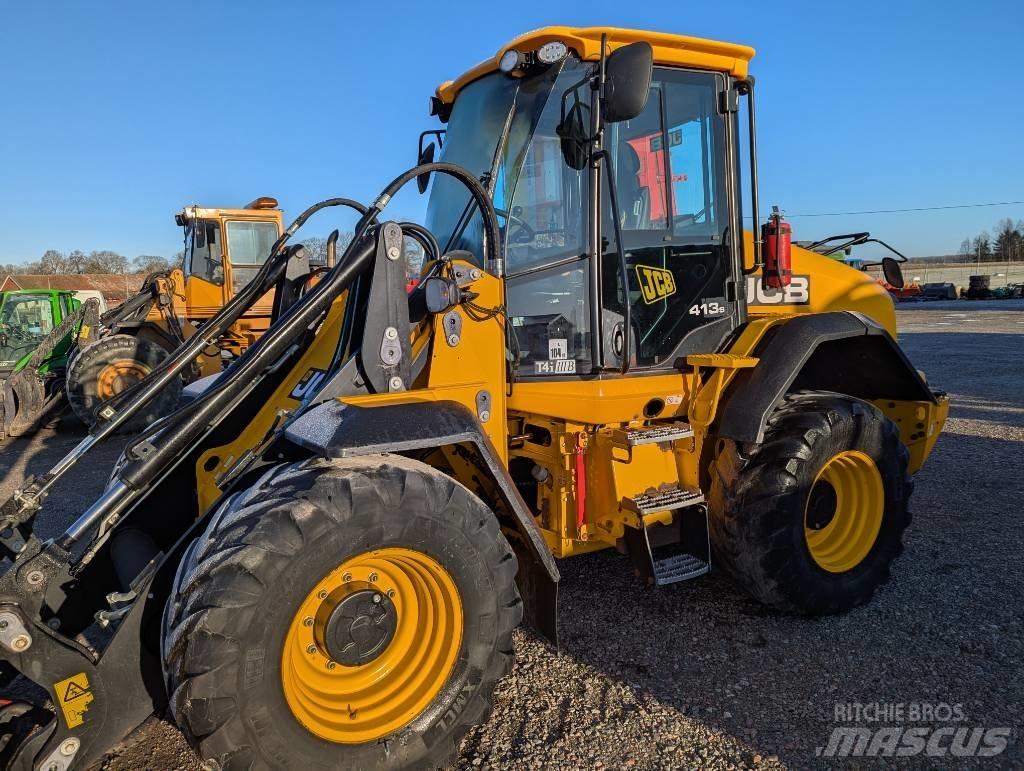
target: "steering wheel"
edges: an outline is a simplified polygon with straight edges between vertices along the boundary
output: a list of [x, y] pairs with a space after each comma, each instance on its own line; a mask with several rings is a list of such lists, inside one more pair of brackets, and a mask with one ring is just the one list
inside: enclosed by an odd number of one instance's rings
[[36, 337], [20, 326], [9, 323], [0, 325], [0, 332], [8, 343], [12, 342], [19, 347], [27, 343], [31, 343], [35, 341]]
[[512, 213], [507, 210], [495, 208], [495, 212], [500, 216], [505, 217], [510, 224], [515, 226], [515, 230], [510, 231], [508, 237], [509, 243], [523, 245], [531, 243], [536, 239], [536, 234], [532, 227], [522, 220], [517, 216], [521, 211], [521, 207], [515, 207], [516, 213]]
[[699, 221], [704, 218], [707, 212], [707, 208], [703, 208], [699, 211], [692, 214], [688, 213], [674, 216], [674, 222], [678, 229], [685, 230], [697, 227], [703, 227], [704, 223]]

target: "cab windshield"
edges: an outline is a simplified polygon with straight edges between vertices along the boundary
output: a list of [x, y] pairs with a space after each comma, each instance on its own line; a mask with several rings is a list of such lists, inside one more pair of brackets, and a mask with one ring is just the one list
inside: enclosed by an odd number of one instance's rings
[[[519, 340], [519, 368], [539, 373], [573, 374], [590, 368], [590, 320], [588, 282], [587, 245], [589, 172], [566, 164], [559, 128], [577, 97], [589, 99], [590, 90], [583, 87], [593, 66], [571, 57], [541, 73], [517, 79], [495, 72], [467, 86], [459, 96], [449, 121], [441, 160], [461, 165], [479, 177], [490, 192], [499, 218], [510, 315]], [[481, 260], [483, 253], [481, 216], [464, 186], [449, 177], [434, 175], [426, 222], [445, 250], [465, 249]]]

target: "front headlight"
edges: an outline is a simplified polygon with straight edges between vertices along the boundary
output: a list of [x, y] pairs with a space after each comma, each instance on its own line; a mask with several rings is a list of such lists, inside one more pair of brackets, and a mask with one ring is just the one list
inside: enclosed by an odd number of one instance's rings
[[522, 59], [521, 54], [514, 49], [510, 49], [503, 54], [499, 61], [499, 70], [507, 75], [512, 72], [519, 66]]
[[545, 65], [550, 65], [562, 60], [567, 55], [568, 51], [566, 44], [560, 41], [552, 41], [541, 46], [536, 53], [536, 60]]

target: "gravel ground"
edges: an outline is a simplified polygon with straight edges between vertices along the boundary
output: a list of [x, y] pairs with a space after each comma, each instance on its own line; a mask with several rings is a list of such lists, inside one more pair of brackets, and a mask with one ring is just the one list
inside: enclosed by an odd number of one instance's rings
[[[561, 604], [563, 649], [557, 654], [527, 630], [516, 633], [517, 666], [498, 688], [492, 720], [467, 736], [458, 768], [804, 768], [839, 765], [838, 759], [817, 757], [835, 726], [1011, 728], [1007, 749], [994, 759], [934, 758], [870, 759], [880, 767], [975, 765], [993, 768], [1024, 766], [1021, 669], [1024, 653], [1020, 511], [1024, 490], [1019, 454], [1024, 448], [1024, 302], [900, 305], [901, 341], [914, 363], [952, 397], [952, 416], [930, 460], [918, 477], [912, 507], [915, 518], [891, 581], [871, 604], [841, 617], [809, 620], [767, 612], [718, 575], [653, 591], [637, 584], [622, 557], [604, 552], [564, 562]], [[172, 725], [154, 718], [113, 754], [103, 767], [117, 769], [200, 767]], [[7, 495], [26, 473], [46, 468], [77, 441], [75, 434], [49, 432], [0, 445], [0, 492]], [[66, 499], [50, 498], [43, 531], [57, 531], [100, 491], [119, 448], [107, 447], [94, 454], [92, 471], [76, 470], [64, 487]], [[904, 705], [906, 718], [879, 722], [836, 722], [837, 710], [854, 703]], [[908, 711], [921, 704], [934, 706], [938, 719], [912, 721]], [[949, 721], [945, 704], [956, 708], [959, 721]]]

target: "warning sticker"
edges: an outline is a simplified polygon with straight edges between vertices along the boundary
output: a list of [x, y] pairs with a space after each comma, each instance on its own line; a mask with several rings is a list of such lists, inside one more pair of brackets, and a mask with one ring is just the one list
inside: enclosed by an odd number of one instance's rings
[[552, 360], [567, 359], [568, 355], [567, 338], [549, 338], [548, 343], [549, 354], [548, 358]]
[[82, 672], [54, 684], [53, 688], [56, 699], [61, 708], [66, 723], [68, 728], [75, 728], [83, 724], [85, 714], [94, 698], [86, 673]]

